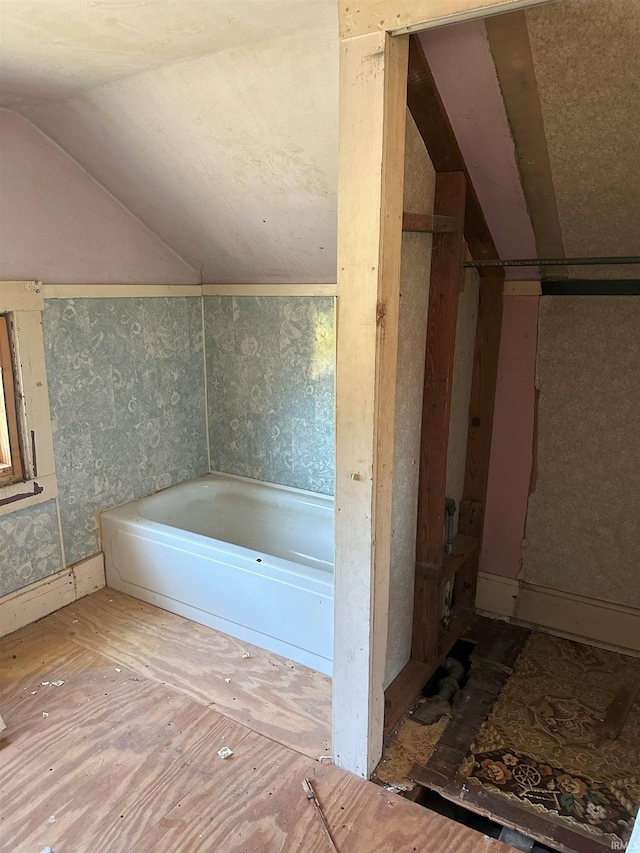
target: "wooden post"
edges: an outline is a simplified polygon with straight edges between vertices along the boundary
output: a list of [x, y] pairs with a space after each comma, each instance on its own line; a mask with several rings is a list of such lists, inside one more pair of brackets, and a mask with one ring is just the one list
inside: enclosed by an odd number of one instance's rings
[[408, 37], [393, 38], [381, 31], [369, 35], [342, 41], [340, 65], [340, 122], [336, 432], [335, 650], [333, 684], [333, 755], [335, 764], [368, 778], [381, 755], [384, 709], [383, 681], [386, 658], [391, 522], [391, 496], [400, 274]]
[[482, 535], [488, 478], [501, 330], [503, 306], [504, 275], [500, 269], [493, 277], [480, 278], [480, 286], [472, 385], [469, 414], [469, 424], [464, 491], [464, 498], [460, 505], [459, 524], [459, 533], [481, 539]]
[[[451, 396], [459, 293], [464, 276], [463, 264], [465, 252], [462, 230], [439, 235], [432, 254], [425, 367], [418, 509], [416, 559], [416, 574], [412, 653], [413, 658], [422, 663], [432, 663], [436, 659], [439, 631], [439, 589], [438, 578], [443, 559], [444, 533], [444, 510]], [[435, 214], [463, 218], [466, 193], [466, 180], [463, 172], [442, 172], [436, 176]]]
[[[393, 440], [397, 343], [407, 69], [407, 36], [398, 34], [535, 4], [539, 0], [364, 0], [356, 5], [340, 0], [338, 8], [341, 44], [338, 245], [338, 314], [337, 337], [335, 645], [333, 693], [333, 747], [335, 764], [367, 777], [381, 756], [384, 708], [383, 685], [387, 634]], [[417, 123], [426, 143], [425, 127]], [[446, 170], [459, 171], [457, 164]]]

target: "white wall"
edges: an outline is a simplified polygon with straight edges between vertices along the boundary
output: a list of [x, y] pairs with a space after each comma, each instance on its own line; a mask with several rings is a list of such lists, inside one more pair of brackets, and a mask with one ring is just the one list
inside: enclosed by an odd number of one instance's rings
[[[418, 484], [427, 321], [429, 293], [432, 235], [423, 233], [404, 233], [402, 244], [399, 328], [393, 472], [392, 526], [388, 637], [385, 682], [386, 688], [408, 661], [411, 653], [415, 567]], [[413, 119], [408, 112], [406, 133], [405, 162], [404, 210], [413, 213], [429, 213], [433, 211], [435, 187], [435, 172]]]
[[69, 283], [193, 283], [200, 280], [197, 273], [117, 201], [64, 152], [25, 119], [10, 111], [0, 110], [0, 280], [38, 280]]

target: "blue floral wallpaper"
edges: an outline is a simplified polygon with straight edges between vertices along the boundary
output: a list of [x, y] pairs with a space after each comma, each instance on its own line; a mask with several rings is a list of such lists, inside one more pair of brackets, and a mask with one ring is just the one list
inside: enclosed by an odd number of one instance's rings
[[210, 448], [212, 469], [270, 482], [331, 494], [334, 486], [334, 300], [330, 297], [249, 297], [209, 296], [204, 298], [207, 370], [207, 392]]
[[96, 512], [206, 473], [208, 466], [205, 409], [201, 298], [197, 297], [145, 298], [47, 299], [42, 317], [64, 548], [67, 566], [99, 551]]
[[51, 500], [24, 509], [20, 509], [0, 517], [0, 596], [7, 594], [59, 571], [63, 568], [55, 500]]
[[[47, 299], [42, 317], [65, 561], [68, 566], [99, 551], [99, 546], [96, 512], [205, 473], [208, 468], [201, 299], [197, 297], [145, 298]], [[334, 299], [324, 297], [204, 297], [209, 435], [212, 469], [331, 494], [334, 475]], [[0, 596], [13, 591], [63, 569], [55, 500], [0, 516]]]

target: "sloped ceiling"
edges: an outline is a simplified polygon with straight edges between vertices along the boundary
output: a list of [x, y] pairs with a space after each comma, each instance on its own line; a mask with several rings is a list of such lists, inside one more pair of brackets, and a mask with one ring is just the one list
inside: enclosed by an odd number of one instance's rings
[[[565, 252], [567, 257], [640, 255], [640, 2], [636, 0], [563, 0], [557, 3], [528, 10], [526, 17]], [[581, 278], [640, 278], [640, 266], [573, 267], [570, 276]]]
[[203, 280], [216, 282], [335, 281], [337, 160], [337, 9], [331, 0], [304, 2], [280, 0], [47, 0], [2, 0], [2, 93], [4, 106], [19, 112], [43, 130], [202, 275]]
[[[336, 0], [0, 0], [2, 39], [1, 104], [27, 117], [62, 147], [168, 245], [210, 282], [319, 282], [336, 280], [338, 57]], [[549, 189], [560, 233], [558, 243], [567, 255], [632, 254], [640, 253], [640, 81], [640, 4], [635, 0], [560, 0], [522, 13], [528, 59], [533, 64]], [[502, 256], [518, 256], [531, 245], [527, 208], [513, 175], [523, 174], [522, 139], [514, 132], [516, 168], [504, 130], [495, 146], [496, 126], [508, 128], [481, 22], [431, 31], [426, 38], [443, 99], [462, 145], [473, 155], [474, 182]], [[639, 276], [638, 268], [581, 268], [571, 270], [574, 277]], [[483, 109], [482, 79], [491, 91], [491, 109]], [[539, 190], [535, 185], [524, 187], [529, 202]], [[539, 247], [540, 217], [531, 219]]]

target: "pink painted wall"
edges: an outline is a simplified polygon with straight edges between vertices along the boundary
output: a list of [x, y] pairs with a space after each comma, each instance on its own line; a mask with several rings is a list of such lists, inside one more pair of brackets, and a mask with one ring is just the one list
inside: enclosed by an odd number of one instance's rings
[[26, 120], [11, 111], [0, 110], [0, 280], [39, 280], [58, 283], [193, 283], [200, 281], [197, 273], [48, 138]]
[[505, 296], [500, 349], [483, 544], [479, 570], [516, 579], [522, 562], [522, 542], [524, 533], [531, 472], [534, 423], [535, 376], [539, 296]]
[[[423, 31], [419, 36], [448, 115], [499, 254], [501, 258], [537, 257], [536, 244], [520, 180], [514, 145], [483, 20]], [[539, 278], [539, 270], [526, 268], [505, 271], [509, 278]]]

